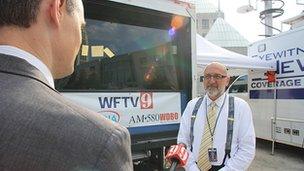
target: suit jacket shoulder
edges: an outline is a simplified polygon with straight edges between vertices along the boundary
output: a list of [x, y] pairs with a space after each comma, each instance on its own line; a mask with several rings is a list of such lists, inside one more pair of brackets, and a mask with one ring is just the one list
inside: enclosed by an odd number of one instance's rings
[[132, 170], [132, 164], [130, 144], [130, 136], [127, 130], [123, 127], [110, 121], [99, 114], [79, 106], [71, 102], [55, 90], [48, 86], [46, 81], [38, 70], [29, 64], [24, 60], [4, 55], [0, 55], [0, 87], [1, 91], [0, 102], [0, 170], [102, 170]]

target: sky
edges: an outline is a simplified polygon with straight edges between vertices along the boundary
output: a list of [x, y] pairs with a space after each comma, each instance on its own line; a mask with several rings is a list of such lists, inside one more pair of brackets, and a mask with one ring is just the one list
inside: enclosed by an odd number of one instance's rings
[[[250, 0], [251, 5], [255, 7], [257, 6], [257, 10], [247, 13], [243, 14], [237, 13], [237, 8], [241, 6], [250, 4], [248, 0], [220, 0], [220, 5], [221, 11], [225, 12], [225, 20], [250, 42], [254, 42], [258, 40], [265, 38], [259, 35], [265, 35], [265, 27], [260, 22], [259, 13], [264, 10], [264, 2], [261, 0]], [[281, 21], [295, 16], [301, 13], [304, 9], [304, 5], [297, 5], [296, 2], [298, 0], [284, 0], [285, 6], [283, 7], [284, 13], [282, 16], [273, 19], [273, 26], [281, 30], [285, 31], [289, 30], [289, 26], [285, 24], [281, 27]], [[282, 3], [273, 1], [273, 7], [280, 7]], [[210, 0], [217, 8], [218, 5], [218, 0]], [[278, 32], [274, 30], [273, 33], [278, 35]], [[304, 4], [303, 0], [301, 0]]]

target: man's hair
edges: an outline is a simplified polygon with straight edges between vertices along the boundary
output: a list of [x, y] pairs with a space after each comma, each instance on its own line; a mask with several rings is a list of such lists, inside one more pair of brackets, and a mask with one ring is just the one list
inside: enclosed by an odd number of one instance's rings
[[[0, 0], [0, 27], [7, 26], [11, 26], [13, 25], [21, 27], [26, 28], [30, 27], [31, 24], [36, 22], [36, 21], [40, 6], [42, 0]], [[75, 0], [66, 0], [67, 5], [67, 9], [66, 9], [68, 13], [72, 13], [76, 7], [76, 5]]]

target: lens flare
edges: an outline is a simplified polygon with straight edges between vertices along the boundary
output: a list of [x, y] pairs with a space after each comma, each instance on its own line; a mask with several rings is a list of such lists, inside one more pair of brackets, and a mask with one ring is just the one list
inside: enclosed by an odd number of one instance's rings
[[183, 17], [179, 16], [174, 16], [171, 21], [171, 27], [175, 29], [176, 30], [183, 26], [183, 19], [184, 21]]
[[150, 65], [148, 68], [147, 72], [145, 73], [144, 80], [147, 82], [152, 81], [153, 77], [152, 79], [152, 75], [154, 71], [155, 66], [154, 65]]
[[175, 35], [176, 31], [175, 32], [175, 28], [171, 28], [168, 32], [169, 36], [171, 36]]

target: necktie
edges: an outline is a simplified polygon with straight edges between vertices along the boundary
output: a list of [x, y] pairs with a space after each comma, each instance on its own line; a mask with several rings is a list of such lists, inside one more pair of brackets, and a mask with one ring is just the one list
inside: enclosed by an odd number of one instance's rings
[[[215, 102], [212, 102], [208, 110], [207, 116], [208, 118], [208, 120], [207, 122], [207, 118], [206, 120], [204, 128], [204, 132], [200, 147], [198, 162], [198, 168], [199, 166], [200, 170], [205, 171], [209, 170], [211, 168], [211, 164], [209, 161], [208, 152], [208, 148], [211, 148], [212, 146], [211, 134], [210, 131], [214, 131], [213, 130], [215, 125], [216, 119], [216, 106]], [[211, 130], [209, 129], [208, 122], [209, 121], [210, 126]]]

